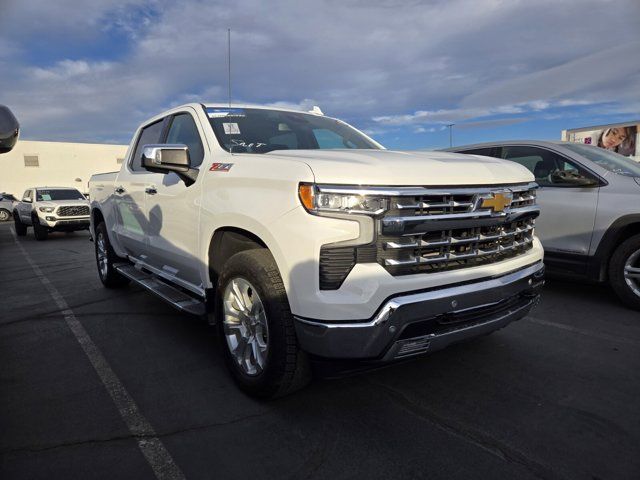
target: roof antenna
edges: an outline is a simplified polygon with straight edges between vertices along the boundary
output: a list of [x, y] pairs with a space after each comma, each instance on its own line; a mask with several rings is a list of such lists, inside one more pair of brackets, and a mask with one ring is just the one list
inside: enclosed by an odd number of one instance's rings
[[228, 59], [227, 57], [228, 63], [228, 99], [229, 107], [231, 107], [231, 30], [232, 29], [228, 28], [228, 33], [227, 37], [228, 43]]

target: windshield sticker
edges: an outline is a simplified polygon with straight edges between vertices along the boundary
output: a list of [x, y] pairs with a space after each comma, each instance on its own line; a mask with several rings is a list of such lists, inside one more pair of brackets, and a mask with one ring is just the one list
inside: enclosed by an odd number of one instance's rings
[[207, 108], [206, 111], [209, 118], [216, 118], [237, 117], [245, 117], [244, 109], [230, 108]]
[[228, 172], [234, 164], [232, 163], [213, 163], [209, 171]]
[[51, 196], [48, 194], [44, 194], [44, 193], [40, 195], [43, 201], [51, 201]]
[[241, 133], [239, 127], [237, 123], [223, 123], [224, 132], [228, 135], [239, 134]]
[[243, 140], [231, 139], [231, 147], [259, 148], [267, 145], [266, 143], [256, 142], [247, 143], [247, 142]]

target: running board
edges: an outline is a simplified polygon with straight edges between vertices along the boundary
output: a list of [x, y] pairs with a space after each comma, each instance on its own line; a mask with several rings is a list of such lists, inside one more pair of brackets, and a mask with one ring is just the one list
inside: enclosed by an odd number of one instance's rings
[[179, 310], [193, 315], [202, 316], [206, 315], [206, 309], [204, 300], [200, 300], [167, 283], [160, 280], [154, 275], [140, 270], [128, 263], [114, 264], [114, 268], [121, 274], [167, 302]]

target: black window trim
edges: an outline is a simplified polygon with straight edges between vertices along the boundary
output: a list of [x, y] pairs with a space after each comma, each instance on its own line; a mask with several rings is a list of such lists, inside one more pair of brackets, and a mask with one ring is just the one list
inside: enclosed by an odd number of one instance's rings
[[126, 163], [127, 170], [129, 174], [146, 174], [151, 173], [144, 169], [137, 171], [132, 168], [132, 165], [137, 147], [142, 135], [143, 130], [151, 126], [161, 122], [165, 122], [164, 123], [158, 143], [163, 143], [163, 141], [166, 137], [168, 119], [172, 116], [170, 115], [165, 116], [165, 117], [151, 121], [141, 126], [134, 142], [131, 154]]
[[206, 155], [205, 145], [203, 141], [203, 137], [198, 127], [198, 122], [196, 116], [190, 112], [185, 110], [172, 113], [166, 117], [167, 121], [162, 133], [161, 138], [161, 143], [166, 143], [166, 140], [171, 127], [176, 116], [184, 114], [190, 115], [193, 121], [197, 131], [201, 147], [202, 147], [203, 157], [202, 162], [196, 167], [190, 167], [196, 170], [200, 170], [200, 168], [205, 161]]
[[137, 136], [130, 156], [126, 163], [128, 173], [133, 174], [147, 174], [152, 172], [146, 170], [134, 171], [131, 166], [137, 146], [144, 129], [159, 122], [164, 122], [161, 134], [159, 140], [160, 144], [166, 143], [166, 139], [174, 117], [181, 114], [187, 114], [191, 115], [199, 134], [200, 140], [203, 150], [203, 160], [200, 166], [192, 168], [199, 170], [201, 165], [205, 162], [206, 154], [205, 144], [203, 141], [203, 137], [199, 129], [196, 115], [188, 110], [180, 110], [166, 115], [162, 118], [151, 121], [139, 127], [139, 132]]

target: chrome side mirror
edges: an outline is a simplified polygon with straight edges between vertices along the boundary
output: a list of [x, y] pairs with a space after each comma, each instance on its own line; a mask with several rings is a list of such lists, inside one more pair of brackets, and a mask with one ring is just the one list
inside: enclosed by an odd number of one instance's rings
[[171, 171], [184, 173], [189, 171], [190, 167], [190, 161], [188, 147], [182, 144], [159, 144], [155, 145], [143, 145], [142, 162], [143, 166], [148, 170], [162, 173]]
[[188, 148], [185, 144], [152, 144], [152, 145], [143, 145], [142, 164], [145, 169], [151, 172], [160, 173], [165, 173], [174, 172], [189, 186], [193, 184], [197, 178], [198, 173], [198, 169], [192, 168]]
[[12, 150], [17, 142], [19, 135], [19, 123], [9, 108], [3, 105], [0, 105], [0, 153], [6, 153]]

